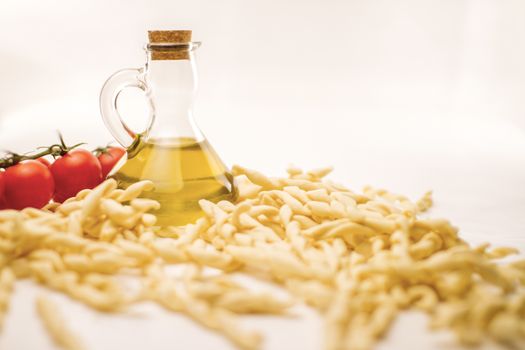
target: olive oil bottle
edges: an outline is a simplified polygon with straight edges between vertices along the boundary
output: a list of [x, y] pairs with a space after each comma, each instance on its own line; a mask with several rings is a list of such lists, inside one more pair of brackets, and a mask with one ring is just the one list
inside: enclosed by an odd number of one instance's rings
[[[201, 198], [216, 202], [225, 199], [233, 200], [236, 194], [232, 175], [195, 124], [192, 114], [193, 102], [197, 88], [196, 69], [193, 52], [199, 47], [200, 43], [191, 41], [191, 31], [150, 31], [149, 36], [149, 43], [146, 47], [147, 59], [144, 68], [121, 70], [108, 79], [101, 92], [100, 100], [102, 117], [106, 125], [117, 141], [128, 149], [128, 156], [123, 165], [112, 174], [122, 189], [140, 180], [151, 180], [156, 186], [152, 192], [142, 194], [161, 203], [161, 208], [155, 212], [160, 226], [181, 225], [193, 222], [203, 214], [198, 203]], [[142, 89], [149, 104], [151, 113], [147, 127], [140, 133], [133, 132], [125, 123], [118, 112], [117, 98], [121, 91], [129, 86]]]
[[192, 222], [202, 215], [198, 202], [202, 198], [217, 202], [223, 199], [232, 199], [233, 193], [233, 178], [206, 139], [200, 142], [190, 138], [175, 138], [173, 139], [151, 139], [139, 147], [140, 151], [133, 157], [129, 158], [120, 170], [113, 176], [122, 187], [127, 187], [135, 182], [147, 179], [155, 182], [155, 190], [150, 193], [144, 193], [144, 196], [158, 201], [163, 204], [156, 214], [161, 225], [174, 225]]

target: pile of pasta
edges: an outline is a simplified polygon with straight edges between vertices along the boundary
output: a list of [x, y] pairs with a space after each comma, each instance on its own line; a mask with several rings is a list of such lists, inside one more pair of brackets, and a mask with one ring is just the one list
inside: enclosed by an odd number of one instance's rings
[[[490, 248], [488, 244], [472, 247], [457, 236], [459, 231], [446, 220], [426, 217], [424, 212], [432, 206], [431, 194], [427, 193], [416, 203], [403, 196], [368, 187], [360, 194], [323, 178], [330, 172], [330, 168], [305, 171], [292, 167], [287, 178], [270, 178], [256, 171], [234, 166], [238, 193], [238, 200], [214, 203], [204, 200], [199, 203], [205, 215], [194, 223], [183, 227], [159, 228], [153, 213], [160, 205], [146, 196], [154, 185], [148, 181], [137, 182], [123, 191], [111, 178], [92, 190], [85, 190], [62, 204], [51, 204], [43, 210], [0, 211], [0, 320], [4, 317], [16, 279], [28, 278], [103, 312], [120, 312], [137, 303], [152, 301], [171, 311], [184, 313], [202, 325], [224, 335], [240, 348], [256, 349], [261, 346], [262, 334], [241, 327], [240, 314], [287, 314], [294, 303], [303, 302], [317, 309], [324, 318], [324, 346], [326, 350], [347, 349], [369, 350], [385, 334], [401, 310], [417, 309], [429, 314], [431, 329], [447, 328], [454, 332], [461, 344], [476, 345], [489, 338], [511, 347], [520, 347], [525, 339], [525, 259], [503, 264], [496, 260], [518, 251], [511, 248]], [[54, 340], [65, 349], [82, 349], [86, 346], [66, 327], [51, 300], [41, 296], [36, 302], [37, 311]], [[247, 288], [233, 277], [237, 274], [253, 275], [281, 286], [288, 292], [289, 298]], [[130, 288], [121, 279], [122, 274], [141, 281], [139, 288]], [[175, 276], [166, 272], [171, 265], [180, 266], [182, 273]]]

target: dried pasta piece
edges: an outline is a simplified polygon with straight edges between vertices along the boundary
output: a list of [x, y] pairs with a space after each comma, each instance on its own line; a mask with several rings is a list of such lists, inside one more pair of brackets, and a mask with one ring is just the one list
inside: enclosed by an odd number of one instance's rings
[[144, 181], [137, 182], [131, 185], [127, 188], [115, 199], [119, 202], [123, 202], [130, 201], [138, 197], [142, 192], [146, 191], [150, 191], [154, 189], [154, 182], [147, 180], [142, 180]]
[[81, 350], [85, 348], [82, 342], [68, 327], [59, 310], [56, 304], [45, 297], [41, 296], [36, 299], [36, 309], [41, 319], [44, 326], [55, 343], [63, 349], [68, 350]]
[[267, 190], [275, 188], [276, 184], [270, 179], [261, 173], [250, 169], [244, 168], [238, 165], [234, 165], [232, 168], [232, 173], [235, 175], [242, 175], [240, 174], [246, 175], [251, 182], [262, 187], [263, 189]]
[[4, 318], [9, 306], [10, 297], [13, 290], [13, 288], [16, 277], [12, 270], [9, 268], [3, 268], [0, 272], [0, 332], [3, 327]]
[[276, 298], [268, 293], [252, 293], [245, 290], [234, 290], [230, 292], [227, 292], [218, 298], [214, 305], [231, 311], [237, 313], [254, 313], [277, 314], [281, 314], [287, 311], [288, 308], [292, 305], [291, 301], [281, 300]]

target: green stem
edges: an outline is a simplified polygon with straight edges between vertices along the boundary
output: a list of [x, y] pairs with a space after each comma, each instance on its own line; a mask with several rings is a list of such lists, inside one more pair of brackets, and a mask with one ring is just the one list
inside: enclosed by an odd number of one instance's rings
[[11, 166], [15, 165], [25, 160], [35, 160], [41, 157], [45, 156], [50, 155], [54, 158], [65, 155], [66, 153], [79, 146], [86, 143], [79, 143], [71, 147], [67, 147], [60, 132], [59, 133], [59, 137], [60, 143], [52, 145], [48, 147], [44, 148], [44, 150], [34, 154], [25, 155], [21, 155], [13, 152], [9, 152], [4, 158], [0, 158], [0, 168], [7, 168]]

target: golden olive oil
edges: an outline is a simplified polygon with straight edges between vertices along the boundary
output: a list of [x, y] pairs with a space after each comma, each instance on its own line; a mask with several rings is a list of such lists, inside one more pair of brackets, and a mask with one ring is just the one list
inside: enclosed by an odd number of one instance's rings
[[140, 180], [152, 180], [155, 185], [155, 191], [142, 193], [144, 197], [156, 200], [161, 203], [161, 209], [152, 213], [158, 216], [158, 225], [183, 225], [194, 221], [203, 215], [198, 204], [199, 199], [205, 199], [216, 202], [225, 199], [230, 200], [235, 198], [235, 190], [233, 184], [233, 177], [207, 141], [197, 141], [192, 138], [170, 138], [166, 139], [152, 139], [145, 141], [139, 140], [128, 155], [128, 159], [113, 177], [118, 181], [119, 187], [124, 188]]

